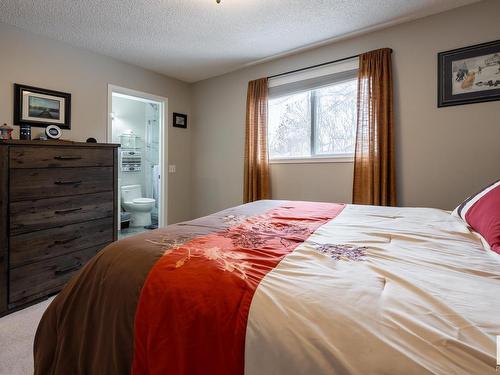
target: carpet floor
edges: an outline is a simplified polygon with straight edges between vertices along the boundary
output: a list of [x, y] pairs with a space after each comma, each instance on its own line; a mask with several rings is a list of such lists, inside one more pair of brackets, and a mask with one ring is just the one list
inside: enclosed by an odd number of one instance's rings
[[29, 375], [33, 374], [33, 343], [36, 330], [41, 317], [53, 298], [47, 300], [4, 317], [0, 318], [0, 375]]

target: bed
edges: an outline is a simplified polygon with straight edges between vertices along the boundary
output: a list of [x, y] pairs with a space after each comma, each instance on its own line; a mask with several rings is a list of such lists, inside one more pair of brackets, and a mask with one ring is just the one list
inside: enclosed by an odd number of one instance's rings
[[496, 374], [496, 335], [500, 335], [500, 257], [460, 219], [443, 210], [423, 208], [396, 208], [293, 201], [258, 201], [191, 221], [170, 226], [113, 243], [92, 259], [67, 285], [45, 312], [36, 335], [34, 351], [35, 374], [288, 374]]

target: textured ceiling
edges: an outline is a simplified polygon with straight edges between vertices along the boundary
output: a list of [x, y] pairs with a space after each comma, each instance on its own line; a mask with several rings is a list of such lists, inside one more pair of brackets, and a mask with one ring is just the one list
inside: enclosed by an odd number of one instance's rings
[[214, 0], [87, 0], [83, 1], [67, 0], [0, 0], [0, 21], [134, 64], [186, 81], [192, 82], [225, 73], [259, 60], [365, 29], [421, 17], [478, 1], [473, 0], [222, 0], [218, 6]]

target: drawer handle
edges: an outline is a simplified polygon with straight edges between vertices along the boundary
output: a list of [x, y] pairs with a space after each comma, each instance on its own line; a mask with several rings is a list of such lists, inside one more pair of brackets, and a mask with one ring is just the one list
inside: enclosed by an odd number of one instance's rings
[[55, 156], [54, 159], [59, 160], [79, 160], [83, 158], [80, 156], [68, 156], [62, 155], [60, 156]]
[[71, 265], [57, 269], [54, 273], [56, 274], [54, 275], [62, 275], [78, 270], [82, 266], [81, 262], [77, 262], [76, 264]]
[[57, 215], [70, 213], [82, 210], [81, 206], [80, 208], [76, 208], [63, 210], [57, 210], [53, 212]]
[[81, 238], [83, 236], [76, 236], [71, 238], [63, 240], [55, 240], [54, 243], [55, 245], [59, 245], [66, 244], [70, 242], [74, 241]]
[[54, 184], [59, 185], [73, 185], [82, 183], [82, 180], [69, 181], [65, 181], [57, 180], [59, 181], [55, 181]]

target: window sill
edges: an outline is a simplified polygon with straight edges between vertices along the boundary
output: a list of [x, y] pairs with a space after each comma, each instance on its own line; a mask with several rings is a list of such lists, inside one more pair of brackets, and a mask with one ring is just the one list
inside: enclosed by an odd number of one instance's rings
[[346, 156], [328, 157], [319, 157], [301, 158], [279, 159], [270, 159], [269, 162], [271, 164], [296, 164], [319, 163], [354, 163], [354, 155], [350, 156]]

